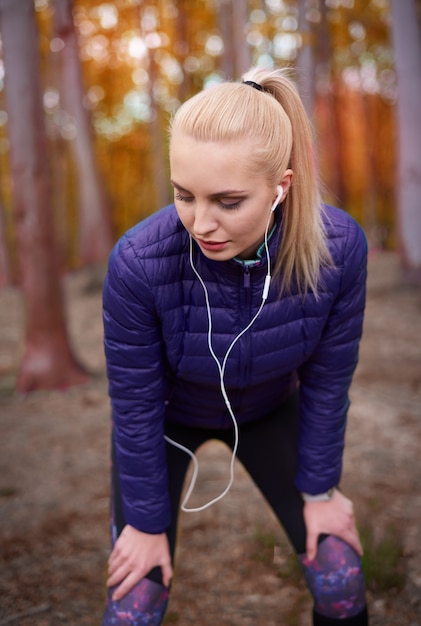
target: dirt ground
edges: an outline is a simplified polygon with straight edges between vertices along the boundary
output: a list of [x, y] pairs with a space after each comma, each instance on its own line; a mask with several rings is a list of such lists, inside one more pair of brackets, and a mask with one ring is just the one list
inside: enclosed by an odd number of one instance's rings
[[[78, 356], [94, 374], [89, 384], [63, 392], [40, 392], [23, 396], [13, 393], [14, 374], [22, 345], [22, 301], [16, 289], [0, 291], [0, 625], [41, 626], [99, 626], [103, 603], [108, 540], [109, 407], [102, 350], [100, 276], [84, 270], [65, 279], [71, 336]], [[369, 594], [371, 622], [374, 626], [421, 626], [421, 291], [402, 284], [396, 255], [384, 252], [370, 258], [367, 313], [360, 361], [352, 389], [342, 489], [355, 501], [359, 523], [364, 532], [368, 565], [374, 572]], [[176, 573], [166, 623], [202, 626], [310, 626], [310, 602], [281, 529], [241, 466], [237, 467], [237, 479], [229, 496], [206, 512], [182, 515]], [[197, 496], [201, 500], [220, 491], [225, 483], [230, 457], [220, 444], [208, 444], [200, 453], [201, 473]]]

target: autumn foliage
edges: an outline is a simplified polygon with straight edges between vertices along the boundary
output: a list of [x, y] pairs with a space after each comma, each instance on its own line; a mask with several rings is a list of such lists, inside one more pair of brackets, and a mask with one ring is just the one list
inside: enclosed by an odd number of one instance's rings
[[23, 290], [26, 314], [26, 343], [16, 380], [18, 390], [68, 386], [87, 380], [69, 345], [61, 279], [63, 272], [94, 263], [105, 263], [114, 241], [125, 230], [171, 200], [168, 173], [166, 130], [169, 118], [183, 100], [215, 81], [237, 79], [250, 63], [276, 64], [295, 71], [297, 82], [315, 128], [321, 177], [325, 183], [325, 200], [351, 213], [364, 227], [372, 251], [379, 249], [400, 249], [407, 275], [421, 281], [421, 225], [419, 215], [421, 144], [417, 105], [421, 98], [420, 1], [396, 2], [335, 1], [295, 2], [240, 0], [190, 2], [186, 0], [120, 0], [114, 3], [91, 0], [0, 0], [1, 58], [5, 84], [0, 80], [0, 286], [14, 284]]

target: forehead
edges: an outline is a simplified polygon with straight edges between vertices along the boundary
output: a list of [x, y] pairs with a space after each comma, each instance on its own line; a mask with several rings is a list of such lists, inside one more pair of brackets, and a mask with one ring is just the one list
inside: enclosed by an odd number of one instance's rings
[[177, 131], [171, 139], [170, 150], [170, 160], [171, 178], [188, 190], [190, 187], [186, 184], [204, 186], [208, 183], [213, 185], [217, 182], [220, 187], [244, 186], [246, 182], [252, 180], [256, 182], [260, 177], [263, 181], [265, 176], [253, 167], [251, 158], [255, 147], [248, 138], [238, 139], [230, 141], [203, 141]]

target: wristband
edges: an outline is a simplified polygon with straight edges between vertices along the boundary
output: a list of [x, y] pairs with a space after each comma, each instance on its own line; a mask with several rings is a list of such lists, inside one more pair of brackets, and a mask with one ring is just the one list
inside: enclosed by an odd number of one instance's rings
[[314, 495], [306, 493], [301, 493], [301, 494], [303, 498], [304, 502], [315, 502], [330, 501], [332, 498], [335, 492], [335, 487], [333, 487], [326, 492]]

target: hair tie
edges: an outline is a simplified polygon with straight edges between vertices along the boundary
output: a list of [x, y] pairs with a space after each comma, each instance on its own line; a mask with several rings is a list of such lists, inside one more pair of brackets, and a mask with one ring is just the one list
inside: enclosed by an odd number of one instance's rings
[[247, 81], [243, 81], [243, 84], [249, 85], [259, 91], [264, 91], [264, 90], [263, 86], [253, 81], [245, 80]]

